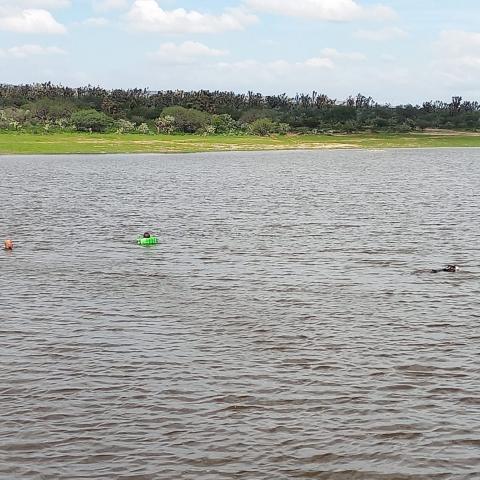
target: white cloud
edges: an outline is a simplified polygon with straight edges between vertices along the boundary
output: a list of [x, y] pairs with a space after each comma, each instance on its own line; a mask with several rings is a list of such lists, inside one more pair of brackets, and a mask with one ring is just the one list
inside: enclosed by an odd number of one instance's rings
[[385, 27], [385, 28], [373, 30], [360, 30], [354, 33], [355, 37], [362, 39], [374, 41], [384, 41], [397, 38], [403, 38], [407, 36], [407, 32], [399, 27]]
[[286, 76], [297, 78], [302, 78], [323, 71], [333, 71], [339, 66], [345, 64], [345, 60], [358, 62], [365, 60], [366, 56], [358, 52], [344, 53], [332, 48], [321, 49], [320, 55], [312, 57], [299, 61], [290, 61], [282, 59], [267, 61], [259, 61], [251, 59], [231, 62], [226, 61], [213, 63], [206, 62], [207, 58], [212, 58], [228, 54], [223, 50], [212, 49], [200, 43], [188, 41], [178, 45], [174, 43], [164, 43], [157, 52], [149, 54], [152, 59], [160, 59], [164, 63], [169, 63], [173, 65], [192, 63], [202, 59], [201, 66], [205, 68], [211, 68], [228, 75], [251, 75], [256, 78], [270, 79], [276, 84], [279, 78]]
[[160, 7], [156, 0], [135, 0], [130, 10], [126, 16], [127, 21], [130, 27], [136, 30], [144, 31], [168, 33], [216, 33], [231, 30], [242, 30], [247, 26], [256, 22], [257, 17], [241, 9], [228, 9], [223, 13], [219, 15], [205, 14], [194, 10], [188, 11], [182, 8], [168, 11]]
[[19, 8], [30, 8], [37, 9], [35, 8], [45, 9], [62, 8], [71, 6], [71, 0], [0, 0], [0, 7]]
[[314, 57], [306, 60], [305, 62], [301, 63], [296, 63], [295, 66], [298, 67], [304, 66], [308, 67], [317, 68], [322, 68], [333, 69], [334, 67], [334, 63], [331, 58], [325, 57]]
[[469, 32], [458, 30], [442, 31], [438, 40], [434, 46], [435, 54], [435, 58], [432, 64], [432, 68], [435, 75], [439, 75], [450, 87], [464, 87], [473, 89], [478, 93], [479, 89], [478, 84], [478, 79], [480, 75], [480, 33], [476, 32]]
[[366, 56], [364, 54], [357, 52], [350, 52], [344, 53], [332, 48], [326, 48], [321, 51], [322, 55], [331, 59], [342, 59], [354, 61], [361, 61], [366, 60]]
[[93, 0], [92, 2], [93, 8], [97, 11], [103, 11], [103, 12], [112, 10], [121, 9], [126, 9], [129, 5], [129, 0]]
[[476, 32], [469, 32], [458, 30], [450, 30], [441, 32], [438, 42], [436, 44], [437, 48], [441, 50], [446, 57], [461, 57], [463, 58], [473, 56], [477, 57], [480, 53], [480, 33]]
[[377, 5], [369, 7], [362, 6], [357, 2], [353, 0], [246, 0], [246, 5], [255, 10], [288, 16], [299, 17], [313, 20], [336, 21], [351, 21], [356, 19], [365, 18], [383, 20], [393, 18], [396, 14], [392, 8], [381, 5]]
[[87, 26], [96, 27], [101, 27], [105, 26], [109, 24], [109, 22], [106, 18], [102, 17], [92, 17], [83, 21], [82, 24]]
[[49, 11], [41, 9], [30, 9], [20, 10], [7, 8], [0, 6], [0, 31], [7, 31], [19, 33], [37, 33], [58, 34], [65, 33], [66, 31], [65, 27], [56, 21]]
[[278, 60], [267, 62], [261, 62], [254, 60], [248, 60], [236, 62], [222, 62], [215, 65], [221, 70], [238, 72], [238, 73], [247, 71], [254, 72], [256, 76], [261, 75], [275, 77], [280, 74], [290, 74], [301, 71], [306, 72], [313, 70], [325, 69], [329, 70], [334, 69], [335, 65], [332, 59], [325, 57], [313, 57], [303, 61], [295, 62], [291, 62], [284, 60]]
[[158, 76], [165, 84], [178, 85], [184, 89], [199, 88], [203, 85], [208, 85], [212, 89], [245, 91], [250, 90], [260, 91], [266, 94], [272, 94], [284, 91], [298, 92], [318, 89], [321, 84], [322, 88], [337, 75], [335, 63], [329, 58], [319, 56], [297, 61], [291, 61], [280, 59], [266, 62], [252, 59], [230, 62], [202, 62], [196, 68], [196, 75], [189, 79], [174, 69], [170, 70], [165, 68], [158, 72]]
[[187, 41], [177, 45], [172, 42], [168, 42], [161, 45], [157, 51], [149, 55], [152, 59], [160, 60], [164, 63], [179, 64], [190, 64], [202, 59], [210, 57], [219, 57], [227, 54], [228, 52], [224, 50], [214, 49], [198, 42]]
[[39, 45], [29, 44], [28, 45], [18, 46], [13, 47], [6, 49], [0, 49], [0, 56], [5, 57], [25, 58], [33, 56], [62, 55], [66, 53], [63, 49], [56, 47], [43, 47]]
[[[367, 67], [363, 61], [367, 58], [360, 52], [344, 52], [331, 48], [325, 48], [316, 55], [307, 58], [296, 60], [279, 59], [271, 61], [262, 61], [250, 59], [244, 61], [204, 62], [197, 67], [198, 78], [182, 79], [179, 73], [170, 72], [184, 88], [194, 88], [204, 84], [212, 85], [211, 88], [230, 89], [235, 85], [235, 89], [256, 90], [268, 94], [286, 91], [295, 92], [316, 90], [324, 92], [332, 96], [338, 95], [341, 91], [345, 97], [352, 92], [352, 85], [363, 86], [364, 92], [368, 90], [364, 87], [370, 82], [363, 79], [362, 74]], [[168, 83], [168, 75], [165, 68], [159, 75], [164, 75]]]

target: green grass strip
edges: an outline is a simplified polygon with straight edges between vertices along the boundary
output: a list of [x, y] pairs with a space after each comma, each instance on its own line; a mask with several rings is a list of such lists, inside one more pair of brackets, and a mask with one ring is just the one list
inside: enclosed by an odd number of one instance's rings
[[273, 150], [300, 149], [348, 148], [382, 149], [389, 148], [458, 147], [480, 147], [480, 134], [460, 132], [450, 133], [377, 134], [319, 135], [295, 135], [266, 137], [248, 136], [236, 136], [162, 135], [65, 133], [35, 134], [8, 132], [0, 132], [0, 154], [75, 154], [126, 153], [184, 153], [224, 151]]

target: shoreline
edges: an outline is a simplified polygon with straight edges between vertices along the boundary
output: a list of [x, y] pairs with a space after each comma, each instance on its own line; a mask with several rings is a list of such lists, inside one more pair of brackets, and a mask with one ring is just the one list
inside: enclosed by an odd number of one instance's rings
[[367, 133], [328, 135], [294, 135], [261, 137], [253, 136], [215, 135], [209, 136], [187, 135], [160, 135], [65, 133], [36, 134], [11, 132], [0, 132], [0, 155], [111, 154], [148, 154], [199, 153], [245, 151], [329, 150], [351, 150], [355, 149], [378, 150], [397, 148], [469, 148], [480, 147], [480, 133], [469, 132], [436, 131], [432, 132], [399, 134], [379, 134]]
[[401, 147], [396, 146], [381, 148], [356, 147], [346, 148], [289, 148], [267, 149], [243, 149], [221, 150], [176, 151], [157, 151], [153, 152], [149, 151], [139, 152], [52, 152], [46, 153], [42, 152], [22, 153], [4, 153], [0, 151], [0, 160], [5, 157], [32, 157], [39, 156], [44, 157], [67, 156], [140, 156], [153, 156], [170, 155], [174, 156], [179, 155], [201, 155], [205, 154], [240, 153], [257, 153], [292, 152], [296, 151], [300, 152], [331, 151], [341, 151], [345, 152], [349, 151], [353, 152], [357, 151], [382, 152], [389, 150], [395, 151], [410, 150], [469, 150], [480, 149], [480, 145], [476, 146], [423, 146], [413, 147], [409, 146]]

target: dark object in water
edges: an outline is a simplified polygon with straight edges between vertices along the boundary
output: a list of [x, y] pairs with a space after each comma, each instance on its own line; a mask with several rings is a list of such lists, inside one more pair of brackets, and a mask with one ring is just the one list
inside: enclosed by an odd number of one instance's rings
[[433, 269], [432, 268], [431, 273], [448, 272], [457, 272], [461, 269], [456, 265], [447, 265], [447, 266], [441, 269]]

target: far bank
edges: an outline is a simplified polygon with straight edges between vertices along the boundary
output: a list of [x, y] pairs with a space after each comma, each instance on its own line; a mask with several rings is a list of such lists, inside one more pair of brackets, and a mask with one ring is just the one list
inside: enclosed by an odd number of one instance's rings
[[326, 149], [333, 148], [350, 149], [354, 148], [371, 149], [401, 148], [464, 147], [480, 147], [480, 134], [465, 132], [441, 131], [431, 131], [423, 133], [389, 134], [379, 134], [369, 133], [337, 135], [279, 135], [264, 137], [255, 136], [217, 135], [162, 135], [73, 133], [28, 134], [30, 133], [0, 132], [0, 154], [82, 154], [117, 153], [187, 153], [233, 151], [306, 149]]

